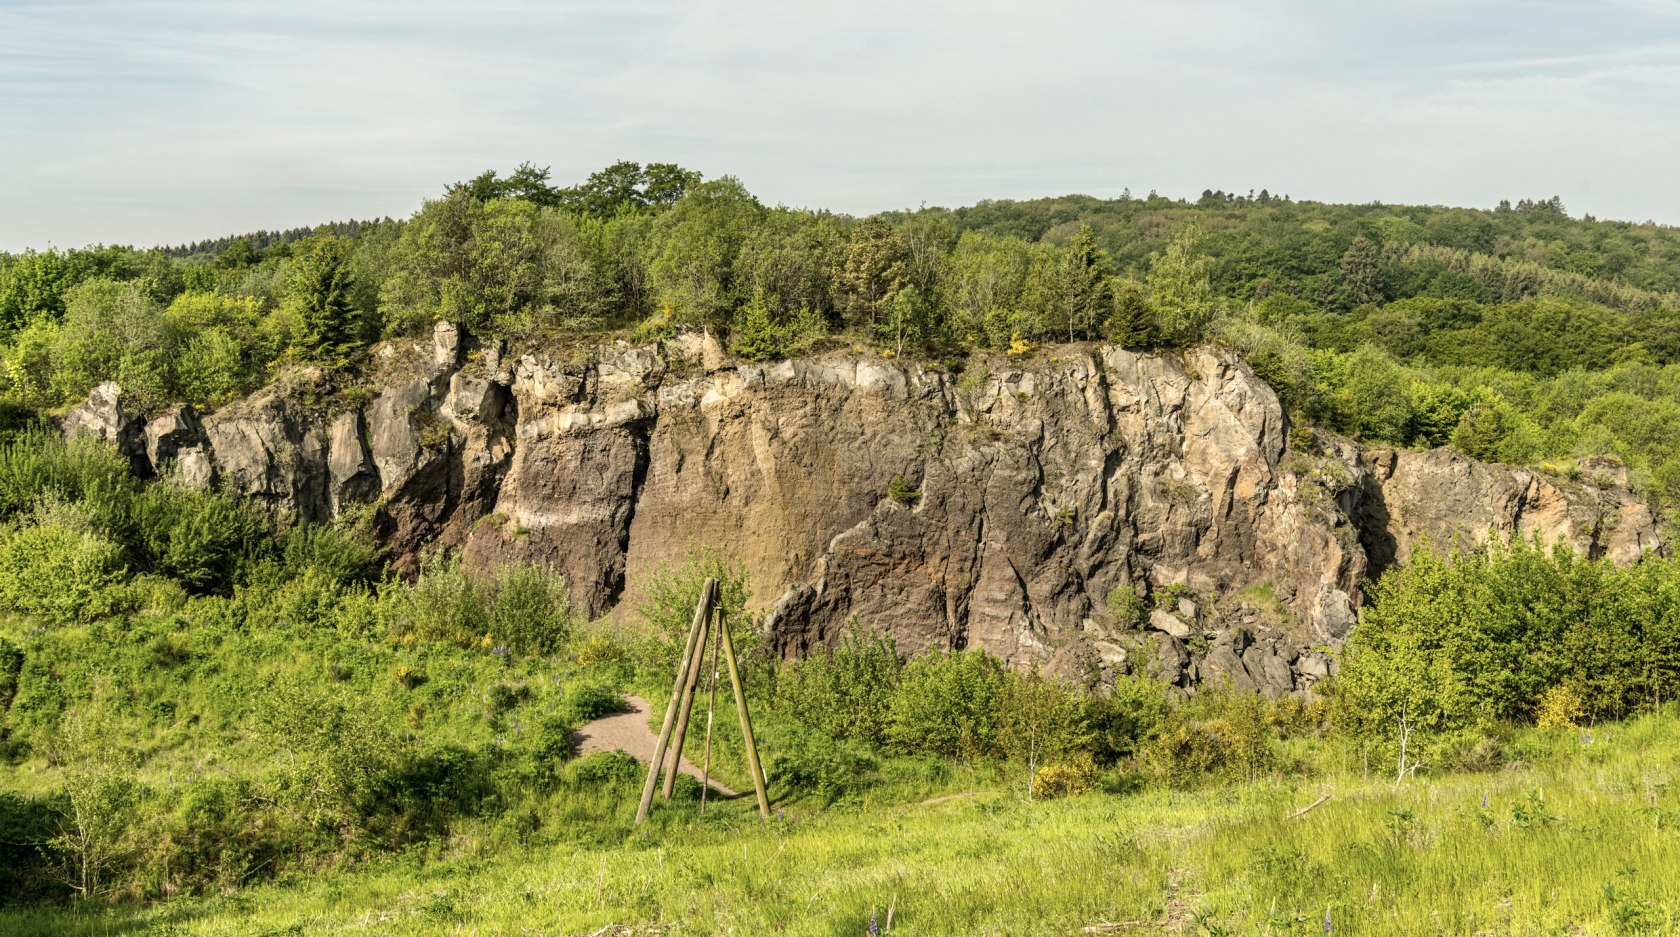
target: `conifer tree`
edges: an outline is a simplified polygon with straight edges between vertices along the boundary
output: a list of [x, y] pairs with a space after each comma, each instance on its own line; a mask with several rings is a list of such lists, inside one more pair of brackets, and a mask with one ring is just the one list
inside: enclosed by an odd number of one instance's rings
[[284, 300], [299, 322], [298, 350], [309, 360], [325, 364], [339, 364], [360, 342], [362, 325], [360, 311], [351, 304], [350, 243], [336, 236], [323, 236], [306, 242], [294, 255], [290, 283]]
[[842, 268], [837, 273], [837, 292], [844, 298], [846, 310], [852, 322], [866, 322], [872, 326], [878, 324], [881, 314], [903, 286], [907, 255], [906, 247], [887, 221], [878, 217], [871, 217], [859, 223], [853, 230]]
[[779, 357], [784, 351], [783, 331], [773, 322], [762, 288], [754, 291], [753, 297], [736, 312], [731, 326], [730, 349], [736, 356], [749, 361], [766, 361]]
[[1146, 347], [1154, 343], [1156, 336], [1155, 312], [1149, 301], [1141, 284], [1131, 280], [1116, 280], [1111, 284], [1112, 310], [1107, 320], [1106, 335], [1107, 340], [1128, 348]]
[[1111, 264], [1106, 254], [1097, 246], [1090, 226], [1082, 223], [1064, 258], [1062, 297], [1069, 342], [1075, 341], [1077, 330], [1088, 340], [1092, 337], [1096, 325], [1107, 311], [1109, 306], [1108, 283]]
[[1327, 306], [1341, 310], [1349, 310], [1359, 306], [1378, 302], [1382, 300], [1380, 257], [1376, 246], [1362, 235], [1354, 238], [1340, 260], [1337, 275], [1330, 289]]

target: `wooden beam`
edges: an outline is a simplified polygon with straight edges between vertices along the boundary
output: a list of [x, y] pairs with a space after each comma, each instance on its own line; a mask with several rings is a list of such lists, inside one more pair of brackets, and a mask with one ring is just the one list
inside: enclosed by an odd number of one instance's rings
[[690, 721], [693, 702], [700, 674], [704, 664], [706, 647], [710, 633], [713, 615], [709, 613], [701, 626], [700, 636], [687, 668], [681, 700], [677, 712], [677, 721], [664, 768], [665, 773], [662, 788], [662, 797], [668, 801], [673, 795], [676, 777], [680, 771], [687, 729]]
[[722, 643], [720, 639], [712, 641], [712, 657], [708, 673], [709, 691], [708, 705], [706, 717], [706, 730], [702, 772], [702, 787], [699, 813], [703, 817], [710, 786], [709, 770], [712, 742], [719, 659], [718, 647]]
[[727, 665], [736, 700], [750, 774], [754, 785], [761, 817], [769, 818], [769, 807], [766, 783], [752, 729], [747, 703], [739, 676], [737, 662], [727, 621], [719, 614], [720, 641]]
[[647, 819], [658, 783], [660, 769], [672, 732], [679, 700], [694, 651], [702, 629], [708, 620], [715, 597], [717, 581], [714, 577], [708, 577], [703, 584], [695, 615], [675, 678], [671, 695], [655, 750], [649, 764], [649, 770], [634, 823], [638, 826]]

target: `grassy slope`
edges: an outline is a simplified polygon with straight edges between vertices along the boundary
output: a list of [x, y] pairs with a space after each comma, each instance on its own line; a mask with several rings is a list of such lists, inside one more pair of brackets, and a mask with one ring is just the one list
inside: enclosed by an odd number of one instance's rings
[[[1523, 767], [1393, 785], [1354, 777], [1305, 784], [1269, 781], [1179, 794], [1091, 795], [1067, 801], [1027, 805], [1008, 795], [813, 815], [759, 825], [740, 801], [693, 822], [691, 803], [664, 808], [654, 832], [606, 847], [547, 847], [491, 857], [464, 854], [428, 864], [402, 861], [214, 898], [167, 902], [145, 910], [77, 909], [0, 916], [0, 932], [60, 934], [163, 933], [582, 934], [610, 924], [678, 925], [681, 933], [863, 934], [869, 918], [897, 899], [896, 932], [907, 934], [1068, 934], [1097, 921], [1139, 922], [1136, 932], [1321, 934], [1327, 910], [1341, 934], [1490, 933], [1663, 933], [1680, 926], [1680, 717], [1667, 715], [1600, 730], [1588, 746], [1569, 733], [1535, 733], [1522, 739]], [[1298, 820], [1287, 816], [1326, 791], [1333, 798]], [[609, 809], [628, 814], [635, 793], [626, 785]]]

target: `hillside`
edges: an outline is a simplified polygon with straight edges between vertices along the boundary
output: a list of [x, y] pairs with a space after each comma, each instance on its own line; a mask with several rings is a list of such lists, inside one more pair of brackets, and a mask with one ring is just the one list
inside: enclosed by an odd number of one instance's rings
[[[207, 241], [176, 252], [104, 247], [0, 257], [0, 931], [48, 933], [313, 931], [627, 933], [744, 929], [853, 934], [892, 906], [905, 933], [1062, 932], [1095, 925], [1198, 932], [1658, 932], [1675, 924], [1672, 731], [1680, 688], [1680, 563], [1669, 556], [1680, 486], [1680, 327], [1675, 230], [1569, 218], [1554, 200], [1472, 209], [1306, 204], [1272, 196], [1002, 202], [856, 218], [763, 205], [736, 180], [626, 162], [565, 188], [531, 165], [453, 185], [407, 219]], [[578, 752], [578, 731], [640, 697], [661, 711], [699, 588], [716, 577], [769, 773], [774, 822], [725, 800], [700, 817], [688, 779], [643, 829], [627, 823], [642, 767], [626, 754]], [[692, 732], [685, 753], [735, 790], [748, 789], [740, 729], [721, 719], [708, 755]]]

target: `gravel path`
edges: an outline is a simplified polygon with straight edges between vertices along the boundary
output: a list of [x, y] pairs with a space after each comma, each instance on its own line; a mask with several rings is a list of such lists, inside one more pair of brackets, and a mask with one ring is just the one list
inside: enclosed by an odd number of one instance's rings
[[[650, 761], [657, 744], [657, 735], [648, 727], [649, 704], [637, 696], [625, 696], [630, 710], [594, 720], [578, 729], [581, 753], [622, 750], [645, 763]], [[703, 709], [696, 711], [690, 718], [689, 733], [705, 732], [705, 715]], [[684, 758], [680, 764], [680, 771], [697, 779], [701, 778], [700, 768]], [[741, 796], [713, 779], [710, 783], [711, 789], [729, 797]]]

